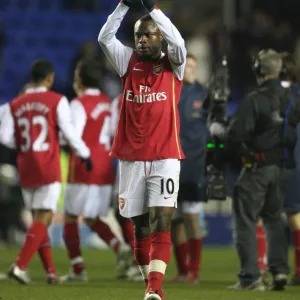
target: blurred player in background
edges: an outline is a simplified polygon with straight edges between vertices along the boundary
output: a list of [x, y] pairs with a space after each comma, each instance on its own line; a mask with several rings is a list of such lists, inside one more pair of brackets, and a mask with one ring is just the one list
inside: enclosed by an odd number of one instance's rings
[[109, 210], [112, 188], [115, 178], [115, 174], [112, 162], [112, 158], [109, 154], [111, 147], [111, 104], [110, 99], [99, 90], [99, 81], [101, 74], [101, 65], [96, 61], [90, 59], [79, 62], [75, 71], [74, 82], [74, 88], [79, 97], [71, 101], [71, 110], [74, 124], [77, 132], [82, 138], [91, 150], [91, 156], [94, 162], [92, 172], [88, 173], [83, 167], [78, 157], [72, 152], [69, 157], [69, 167], [68, 182], [65, 193], [65, 214], [64, 239], [72, 266], [71, 272], [67, 275], [62, 277], [62, 281], [73, 280], [87, 280], [87, 276], [84, 265], [80, 247], [80, 240], [78, 226], [78, 217], [82, 216], [85, 222], [93, 232], [95, 232], [114, 251], [118, 258], [117, 273], [123, 272], [124, 267], [132, 256], [129, 247], [121, 243], [107, 224], [100, 220], [99, 217], [107, 216]]
[[[164, 299], [162, 288], [162, 284], [166, 268], [170, 260], [171, 244], [171, 222], [174, 210], [177, 204], [177, 197], [179, 184], [180, 162], [184, 157], [179, 138], [180, 125], [179, 121], [178, 106], [182, 84], [186, 55], [185, 43], [179, 32], [165, 15], [157, 8], [152, 0], [124, 0], [109, 17], [106, 23], [100, 31], [98, 40], [104, 52], [119, 74], [122, 79], [124, 90], [120, 116], [117, 130], [112, 149], [112, 155], [120, 160], [119, 206], [122, 216], [133, 219], [135, 234], [135, 257], [147, 285], [145, 300], [156, 299]], [[121, 22], [131, 6], [142, 4], [151, 13], [137, 21], [134, 28], [135, 44], [135, 50], [125, 46], [115, 37]], [[163, 53], [161, 44], [164, 38], [168, 44], [168, 54]]]
[[23, 284], [29, 284], [30, 280], [26, 273], [26, 269], [33, 255], [38, 251], [47, 275], [48, 284], [57, 283], [58, 279], [52, 260], [51, 249], [47, 228], [51, 223], [52, 217], [57, 205], [60, 193], [61, 179], [60, 161], [59, 128], [62, 132], [64, 137], [80, 158], [86, 163], [83, 167], [91, 171], [92, 165], [90, 158], [90, 151], [74, 129], [72, 125], [69, 105], [67, 100], [63, 95], [50, 91], [54, 81], [54, 70], [52, 64], [44, 60], [39, 60], [32, 64], [31, 73], [31, 87], [26, 90], [24, 94], [11, 101], [9, 110], [6, 114], [0, 128], [0, 141], [5, 145], [18, 150], [17, 162], [19, 177], [25, 204], [33, 214], [33, 222], [27, 232], [24, 244], [15, 262], [10, 269], [8, 276]]
[[180, 139], [186, 159], [181, 162], [181, 169], [179, 186], [178, 207], [175, 212], [172, 224], [172, 236], [174, 247], [175, 257], [178, 271], [178, 275], [171, 281], [176, 282], [198, 283], [199, 279], [199, 273], [202, 245], [200, 224], [199, 220], [202, 207], [202, 203], [205, 199], [204, 173], [205, 171], [206, 146], [208, 134], [205, 121], [201, 116], [201, 108], [206, 92], [204, 88], [196, 81], [197, 61], [195, 57], [189, 54], [187, 56], [182, 89], [179, 105], [180, 125]]

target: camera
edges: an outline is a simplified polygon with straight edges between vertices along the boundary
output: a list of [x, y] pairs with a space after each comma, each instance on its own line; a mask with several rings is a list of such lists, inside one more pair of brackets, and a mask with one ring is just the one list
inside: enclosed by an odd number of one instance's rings
[[229, 83], [229, 77], [228, 60], [226, 55], [224, 55], [221, 60], [219, 64], [217, 66], [215, 73], [212, 78], [212, 82], [210, 86], [211, 95], [213, 99], [214, 102], [223, 103], [227, 102], [231, 93]]
[[226, 188], [225, 171], [225, 151], [226, 129], [229, 120], [227, 114], [227, 102], [229, 101], [231, 93], [229, 72], [227, 56], [225, 54], [217, 65], [215, 73], [213, 74], [207, 97], [204, 103], [204, 107], [207, 112], [207, 125], [209, 129], [211, 137], [211, 141], [207, 145], [206, 175], [207, 177], [207, 198], [209, 199], [222, 201], [226, 199], [227, 192]]
[[203, 105], [207, 112], [207, 120], [208, 126], [214, 122], [223, 123], [221, 124], [227, 125], [228, 117], [227, 119], [226, 106], [228, 101], [229, 101], [231, 93], [230, 85], [229, 81], [230, 79], [229, 75], [228, 60], [226, 55], [224, 55], [221, 60], [217, 65], [216, 69], [212, 77], [211, 82], [209, 86], [208, 93]]

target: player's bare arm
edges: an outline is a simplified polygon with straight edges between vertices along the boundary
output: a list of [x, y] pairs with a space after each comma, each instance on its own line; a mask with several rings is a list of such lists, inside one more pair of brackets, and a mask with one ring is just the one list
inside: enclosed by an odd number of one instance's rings
[[107, 21], [102, 28], [100, 32], [98, 37], [98, 41], [103, 51], [109, 60], [121, 77], [127, 72], [128, 65], [132, 54], [133, 53], [133, 49], [124, 45], [116, 38], [116, 34], [120, 26], [122, 21], [129, 9], [129, 6], [121, 2], [117, 7], [113, 13], [108, 17]]

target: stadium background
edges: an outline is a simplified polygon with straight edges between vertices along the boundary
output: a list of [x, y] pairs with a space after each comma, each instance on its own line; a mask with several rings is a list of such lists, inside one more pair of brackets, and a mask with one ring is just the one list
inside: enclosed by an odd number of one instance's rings
[[[0, 0], [0, 104], [6, 103], [14, 97], [28, 80], [28, 71], [32, 62], [38, 58], [45, 58], [53, 62], [56, 70], [56, 78], [54, 90], [66, 94], [70, 100], [74, 97], [72, 82], [74, 66], [79, 59], [85, 57], [94, 57], [102, 62], [103, 75], [99, 83], [102, 90], [113, 98], [121, 92], [120, 81], [97, 44], [97, 36], [108, 15], [114, 8], [118, 2], [117, 0], [55, 0], [50, 1], [40, 0]], [[218, 59], [225, 49], [228, 55], [231, 75], [232, 99], [228, 106], [230, 114], [234, 111], [236, 105], [247, 91], [253, 87], [255, 80], [251, 71], [251, 58], [260, 48], [271, 47], [279, 51], [289, 51], [295, 53], [296, 61], [300, 60], [299, 18], [300, 12], [300, 1], [294, 0], [277, 1], [269, 0], [157, 0], [158, 4], [165, 11], [180, 30], [186, 40], [188, 50], [196, 56], [199, 62], [198, 80], [207, 86], [211, 75]], [[227, 245], [232, 243], [230, 212], [230, 199], [223, 203], [213, 201], [205, 205], [207, 229], [208, 233], [204, 240], [205, 245]], [[0, 187], [0, 204], [3, 209], [8, 202], [17, 203], [21, 196], [4, 183], [10, 183], [11, 174], [6, 171], [2, 175], [2, 183]], [[132, 32], [134, 22], [142, 14], [139, 12], [131, 12], [126, 18], [118, 37], [130, 46], [133, 38]], [[61, 211], [63, 198], [61, 198], [58, 213], [50, 230], [54, 246], [62, 245], [61, 234]], [[86, 228], [82, 227], [83, 244], [103, 247], [102, 243], [89, 233]], [[14, 164], [15, 154], [1, 146], [0, 159], [1, 164]], [[67, 157], [62, 153], [62, 164], [64, 172], [66, 172]], [[222, 34], [223, 23], [227, 25], [228, 35]], [[113, 218], [107, 218], [110, 223]]]

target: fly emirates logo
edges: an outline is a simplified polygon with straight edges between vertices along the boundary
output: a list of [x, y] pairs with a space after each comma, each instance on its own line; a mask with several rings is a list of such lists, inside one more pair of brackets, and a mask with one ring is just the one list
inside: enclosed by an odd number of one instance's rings
[[166, 92], [155, 92], [151, 93], [151, 91], [150, 87], [142, 85], [140, 85], [139, 88], [139, 93], [141, 94], [135, 95], [133, 91], [129, 90], [126, 90], [125, 96], [126, 101], [138, 103], [149, 103], [156, 102], [165, 101], [167, 100], [167, 96]]

